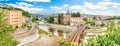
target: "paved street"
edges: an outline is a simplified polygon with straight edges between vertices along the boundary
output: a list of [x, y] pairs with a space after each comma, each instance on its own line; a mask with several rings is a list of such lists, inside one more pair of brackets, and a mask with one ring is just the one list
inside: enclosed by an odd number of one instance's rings
[[44, 22], [39, 22], [39, 28], [47, 32], [50, 32], [48, 31], [49, 27], [46, 26]]

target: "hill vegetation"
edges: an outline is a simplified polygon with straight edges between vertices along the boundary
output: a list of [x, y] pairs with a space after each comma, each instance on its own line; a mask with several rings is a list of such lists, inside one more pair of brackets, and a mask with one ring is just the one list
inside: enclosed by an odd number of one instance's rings
[[6, 19], [4, 18], [5, 14], [4, 16], [3, 12], [0, 12], [0, 46], [17, 46], [18, 42], [19, 41], [14, 40], [12, 36], [11, 37], [11, 33], [15, 30], [11, 27], [13, 26], [11, 26], [6, 23]]
[[118, 26], [113, 23], [113, 21], [112, 21], [108, 24], [107, 24], [106, 28], [107, 26], [107, 31], [105, 35], [98, 35], [97, 37], [89, 39], [88, 42], [89, 43], [85, 43], [81, 42], [79, 46], [119, 46], [120, 44], [120, 38], [119, 40], [120, 36], [120, 30], [119, 32], [120, 28], [120, 25], [118, 25]]
[[25, 11], [19, 8], [16, 8], [8, 6], [0, 6], [0, 8], [2, 8], [4, 10], [18, 10], [22, 11], [22, 15], [27, 17], [31, 17], [31, 14], [27, 11]]

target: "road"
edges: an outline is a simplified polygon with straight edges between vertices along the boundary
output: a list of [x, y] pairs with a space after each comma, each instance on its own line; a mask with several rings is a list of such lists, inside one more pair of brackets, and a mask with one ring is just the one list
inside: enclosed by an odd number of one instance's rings
[[38, 27], [46, 32], [50, 33], [49, 32], [49, 29], [48, 31], [49, 27], [48, 28], [42, 20], [40, 23], [39, 21], [39, 26]]
[[22, 30], [15, 32], [14, 37], [14, 38], [20, 42], [17, 46], [24, 46], [22, 45], [27, 44], [34, 41], [39, 38], [38, 30], [36, 29], [35, 28], [34, 24], [32, 23], [33, 28], [32, 26], [31, 30]]

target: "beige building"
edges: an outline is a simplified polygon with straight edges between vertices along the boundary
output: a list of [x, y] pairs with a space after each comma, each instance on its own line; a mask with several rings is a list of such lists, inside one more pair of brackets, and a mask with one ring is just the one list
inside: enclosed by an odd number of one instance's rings
[[70, 19], [70, 25], [73, 26], [77, 26], [84, 25], [85, 24], [85, 20], [84, 22], [83, 19], [85, 17], [73, 17], [71, 18]]
[[83, 20], [83, 18], [86, 16], [75, 17], [71, 17], [71, 14], [69, 12], [65, 14], [64, 17], [63, 21], [65, 22], [69, 22], [71, 26], [78, 26], [86, 24], [85, 23]]
[[16, 26], [18, 26], [18, 28], [22, 28], [21, 27], [24, 22], [25, 24], [26, 18], [25, 16], [22, 16], [22, 11], [15, 10], [11, 10], [6, 12], [7, 16], [6, 15], [8, 22], [8, 24], [12, 25], [15, 29]]
[[69, 24], [71, 16], [72, 15], [68, 12], [64, 15], [63, 20], [64, 24]]

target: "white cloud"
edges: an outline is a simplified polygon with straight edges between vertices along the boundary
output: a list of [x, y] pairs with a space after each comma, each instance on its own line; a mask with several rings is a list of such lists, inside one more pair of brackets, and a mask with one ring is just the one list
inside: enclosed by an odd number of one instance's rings
[[119, 10], [118, 12], [112, 11], [111, 7], [112, 8], [116, 8], [114, 9], [119, 8], [120, 4], [120, 3], [114, 2], [104, 1], [106, 2], [99, 2], [96, 4], [94, 4], [90, 2], [84, 2], [84, 4], [82, 5], [74, 5], [69, 7], [70, 10], [74, 12], [79, 11], [84, 14], [91, 14], [102, 15], [120, 15], [120, 14], [118, 14]]
[[113, 8], [118, 8], [120, 5], [120, 3], [112, 2], [99, 2], [98, 5], [107, 6], [111, 6]]
[[120, 3], [112, 2], [111, 1], [112, 5], [119, 5], [120, 7]]
[[103, 0], [106, 1], [111, 1], [109, 0]]
[[108, 11], [90, 11], [88, 10], [81, 13], [87, 14], [98, 15], [103, 15], [107, 16], [114, 15], [119, 15], [114, 12]]
[[24, 2], [21, 2], [17, 3], [18, 5], [25, 6], [32, 6], [34, 5], [30, 4]]
[[113, 4], [110, 2], [99, 2], [98, 5], [103, 5], [104, 6]]
[[71, 10], [82, 10], [83, 8], [83, 7], [79, 5], [77, 5], [69, 7]]
[[98, 2], [96, 5], [92, 3], [88, 2], [84, 2], [84, 5], [83, 6], [90, 9], [95, 10], [105, 10], [109, 8], [109, 6], [114, 6], [115, 7], [120, 6], [120, 3], [112, 2], [107, 1], [105, 2]]
[[98, 5], [120, 5], [120, 3], [112, 2], [99, 2]]
[[68, 7], [68, 4], [64, 4], [63, 6], [64, 8]]
[[88, 9], [95, 10], [103, 10], [108, 9], [107, 6], [102, 3], [100, 3], [96, 5], [92, 4], [94, 3], [87, 2], [83, 2], [85, 3], [81, 6], [82, 5], [76, 5], [68, 7], [72, 10], [84, 10]]
[[57, 10], [62, 10], [64, 8], [56, 6], [52, 6], [49, 8]]
[[60, 11], [58, 12], [60, 13], [66, 13], [66, 11], [62, 10]]
[[35, 2], [52, 2], [49, 0], [26, 0], [24, 1]]
[[112, 6], [112, 8], [119, 8], [119, 6]]
[[[46, 9], [40, 8], [30, 7], [26, 6], [26, 7], [22, 5], [24, 4], [28, 4], [26, 3], [19, 3], [15, 4], [7, 4], [14, 7], [20, 8], [31, 13], [36, 14], [40, 13], [44, 10]], [[32, 6], [31, 4], [30, 6]]]
[[95, 5], [92, 3], [88, 2], [84, 2], [84, 7], [95, 10], [102, 10], [107, 9], [106, 5], [98, 5], [100, 4]]

